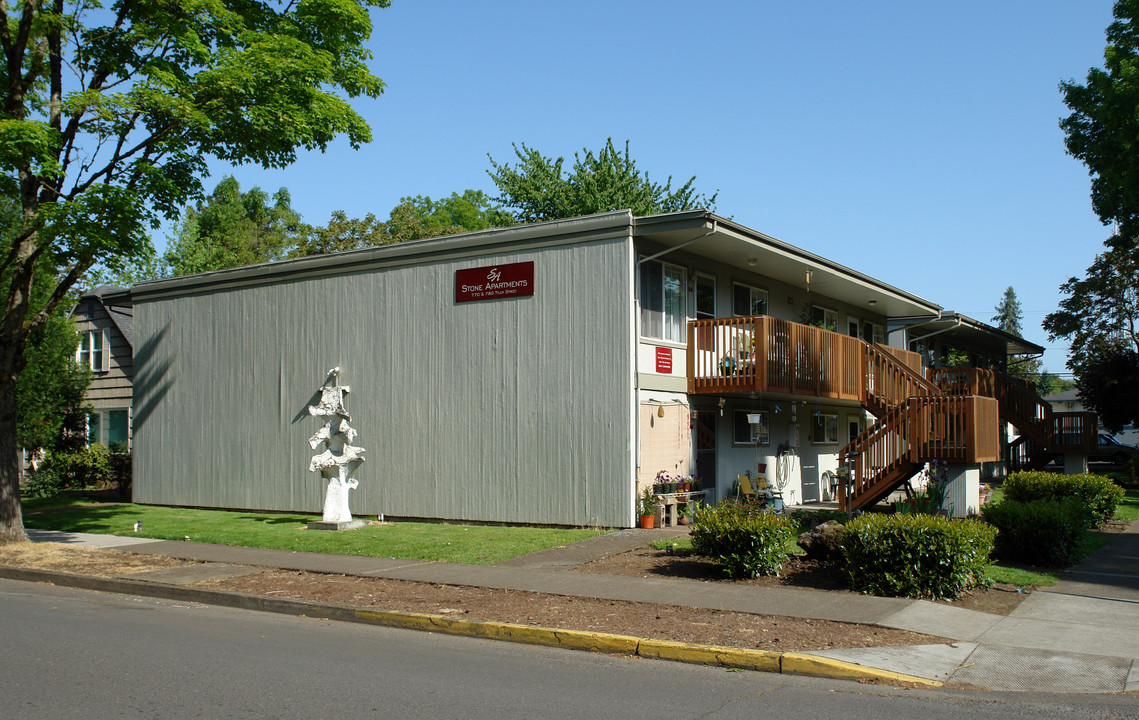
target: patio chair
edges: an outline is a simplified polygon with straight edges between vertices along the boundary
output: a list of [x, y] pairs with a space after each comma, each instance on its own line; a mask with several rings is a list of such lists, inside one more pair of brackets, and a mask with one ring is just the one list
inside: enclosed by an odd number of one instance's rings
[[741, 494], [746, 497], [758, 495], [758, 494], [751, 482], [751, 478], [746, 474], [744, 475], [739, 475], [737, 478]]

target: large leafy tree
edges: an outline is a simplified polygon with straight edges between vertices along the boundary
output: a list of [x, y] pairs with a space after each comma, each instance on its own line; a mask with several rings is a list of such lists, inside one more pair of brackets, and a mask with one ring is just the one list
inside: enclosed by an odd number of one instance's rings
[[583, 148], [582, 154], [575, 153], [572, 169], [564, 169], [564, 157], [550, 158], [524, 144], [514, 146], [517, 164], [500, 164], [490, 157], [492, 169], [487, 171], [499, 192], [497, 201], [513, 212], [517, 222], [534, 222], [628, 209], [638, 216], [700, 208], [714, 209], [716, 197], [699, 194], [694, 188], [695, 176], [674, 191], [671, 175], [663, 184], [650, 180], [648, 173], [639, 172], [626, 141], [623, 153], [617, 149], [610, 138], [598, 153]]
[[[0, 2], [0, 77], [0, 195], [19, 204], [19, 223], [0, 251], [0, 275], [5, 281], [0, 319], [0, 542], [23, 538], [17, 482], [15, 390], [30, 337], [44, 325], [91, 267], [100, 262], [112, 271], [145, 254], [150, 245], [146, 231], [199, 195], [207, 158], [281, 168], [294, 160], [298, 148], [321, 149], [343, 134], [354, 147], [370, 140], [370, 130], [346, 98], [380, 95], [384, 84], [368, 70], [369, 7], [385, 7], [389, 0], [317, 0], [250, 2], [239, 0], [115, 0], [105, 8], [90, 0]], [[53, 284], [42, 307], [32, 307], [32, 284], [40, 268], [52, 268]]]
[[513, 224], [513, 216], [496, 204], [483, 191], [467, 190], [436, 201], [426, 196], [404, 197], [391, 212], [387, 221], [381, 221], [371, 212], [364, 219], [348, 218], [343, 210], [334, 211], [327, 226], [311, 228], [289, 253], [289, 257], [299, 257], [409, 241], [506, 226]]
[[390, 242], [401, 242], [508, 226], [514, 224], [513, 216], [481, 191], [468, 189], [461, 194], [453, 193], [448, 197], [436, 201], [426, 196], [404, 197], [392, 211], [386, 226], [386, 232]]
[[308, 232], [299, 215], [291, 206], [291, 199], [287, 188], [281, 188], [271, 197], [257, 186], [243, 193], [237, 180], [231, 176], [222, 180], [210, 195], [185, 211], [164, 257], [165, 264], [171, 275], [183, 275], [274, 261], [283, 258]]
[[[70, 298], [30, 333], [25, 351], [25, 367], [21, 373], [16, 388], [17, 428], [17, 445], [30, 449], [54, 449], [69, 431], [84, 427], [85, 393], [90, 380], [90, 372], [78, 366], [73, 360], [79, 339], [68, 316], [72, 304]], [[53, 268], [42, 264], [37, 269], [32, 283], [30, 305], [32, 313], [40, 309], [54, 288], [55, 276]], [[20, 225], [20, 208], [14, 199], [0, 196], [0, 242], [7, 241]], [[0, 286], [6, 286], [10, 279], [6, 273], [0, 275]]]
[[[54, 449], [69, 436], [80, 434], [85, 425], [85, 415], [88, 410], [85, 396], [91, 377], [91, 372], [74, 361], [79, 338], [68, 315], [73, 305], [70, 299], [31, 333], [25, 352], [26, 365], [19, 377], [16, 393], [18, 446], [30, 449]], [[53, 287], [55, 279], [49, 272], [41, 271], [33, 283], [32, 308], [40, 306]]]
[[373, 213], [369, 213], [363, 218], [349, 218], [343, 210], [336, 210], [332, 214], [327, 225], [311, 228], [289, 252], [289, 257], [302, 257], [346, 251], [370, 246], [386, 244], [388, 240], [383, 222], [379, 221]]
[[1068, 152], [1086, 165], [1091, 175], [1091, 197], [1094, 210], [1105, 224], [1117, 223], [1120, 237], [1139, 238], [1139, 83], [1139, 0], [1118, 0], [1114, 6], [1114, 21], [1108, 28], [1103, 68], [1090, 68], [1085, 84], [1068, 81], [1060, 85], [1064, 101], [1072, 112], [1060, 122]]
[[[1106, 378], [1106, 374], [1092, 368], [1117, 367], [1120, 353], [1139, 352], [1139, 247], [1116, 237], [1086, 271], [1084, 278], [1071, 277], [1060, 289], [1064, 296], [1058, 310], [1046, 316], [1043, 325], [1051, 339], [1066, 338], [1070, 343], [1069, 367], [1073, 370], [1077, 383], [1089, 407], [1104, 412], [1091, 397], [1106, 398], [1111, 395], [1096, 385]], [[1119, 386], [1114, 386], [1116, 395], [1120, 392]]]
[[[1118, 367], [1118, 357], [1139, 349], [1135, 332], [1139, 309], [1139, 145], [1139, 0], [1118, 0], [1114, 7], [1114, 21], [1108, 28], [1103, 68], [1090, 68], [1086, 83], [1066, 82], [1061, 84], [1062, 97], [1072, 113], [1061, 121], [1067, 151], [1086, 165], [1091, 176], [1092, 206], [1103, 223], [1114, 225], [1115, 232], [1105, 243], [1105, 251], [1098, 255], [1083, 279], [1072, 277], [1060, 287], [1063, 296], [1059, 309], [1045, 318], [1044, 325], [1051, 339], [1068, 338], [1072, 346], [1068, 363], [1088, 405], [1106, 417], [1105, 408], [1096, 405], [1105, 397], [1126, 395], [1125, 388], [1115, 387], [1106, 393], [1104, 367]], [[1132, 383], [1137, 375], [1131, 373], [1126, 381]]]
[[1139, 352], [1129, 348], [1118, 347], [1107, 350], [1089, 361], [1082, 369], [1080, 395], [1085, 404], [1095, 409], [1100, 423], [1112, 433], [1118, 433], [1126, 424], [1139, 424]]

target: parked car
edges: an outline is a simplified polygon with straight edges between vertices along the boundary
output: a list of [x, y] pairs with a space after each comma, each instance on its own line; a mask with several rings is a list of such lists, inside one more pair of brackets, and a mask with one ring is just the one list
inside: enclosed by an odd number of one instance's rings
[[1117, 465], [1121, 465], [1127, 462], [1139, 452], [1139, 448], [1121, 443], [1114, 437], [1106, 433], [1100, 433], [1098, 437], [1098, 444], [1097, 451], [1089, 455], [1088, 462], [1109, 462]]

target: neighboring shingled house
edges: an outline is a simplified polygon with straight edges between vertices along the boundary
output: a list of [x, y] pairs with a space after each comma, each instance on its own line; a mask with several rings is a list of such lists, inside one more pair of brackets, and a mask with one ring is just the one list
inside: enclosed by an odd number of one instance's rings
[[72, 314], [80, 340], [76, 353], [76, 361], [93, 371], [92, 379], [86, 397], [95, 410], [88, 418], [88, 440], [92, 442], [130, 447], [132, 435], [133, 334], [133, 308], [107, 305], [103, 300], [106, 295], [125, 290], [114, 286], [102, 286], [83, 295]]

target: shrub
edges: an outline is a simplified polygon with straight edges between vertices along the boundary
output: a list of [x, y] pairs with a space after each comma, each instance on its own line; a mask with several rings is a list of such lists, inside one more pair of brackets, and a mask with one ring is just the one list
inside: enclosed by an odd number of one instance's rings
[[1108, 477], [1089, 473], [1070, 475], [1034, 471], [1012, 473], [1002, 484], [1005, 499], [1025, 503], [1041, 500], [1056, 502], [1069, 498], [1076, 498], [1086, 505], [1092, 518], [1097, 523], [1112, 518], [1125, 492]]
[[35, 497], [52, 497], [67, 489], [85, 489], [112, 482], [113, 478], [111, 455], [106, 446], [97, 443], [72, 451], [48, 451], [43, 466], [29, 477], [24, 486], [25, 494]]
[[133, 472], [132, 467], [132, 455], [126, 451], [120, 452], [112, 452], [110, 459], [111, 476], [116, 486], [117, 492], [121, 495], [130, 496], [132, 485]]
[[953, 598], [967, 590], [987, 585], [986, 567], [994, 544], [996, 528], [974, 520], [955, 520], [939, 516], [866, 514], [850, 522], [843, 531], [842, 544], [846, 572], [854, 590], [876, 595], [939, 598]]
[[785, 560], [787, 546], [793, 536], [793, 521], [788, 518], [764, 512], [746, 504], [733, 501], [724, 501], [715, 506], [703, 507], [696, 512], [691, 525], [691, 537], [693, 552], [712, 558], [722, 569], [727, 576], [735, 578], [753, 578], [761, 575], [778, 574]]
[[1068, 498], [1058, 501], [1041, 499], [1025, 502], [1011, 500], [1007, 496], [1000, 502], [982, 507], [983, 519], [997, 528], [996, 549], [999, 558], [1008, 561], [1054, 567], [1066, 566], [1077, 559], [1077, 550], [1092, 519], [1090, 508], [1077, 498]]

